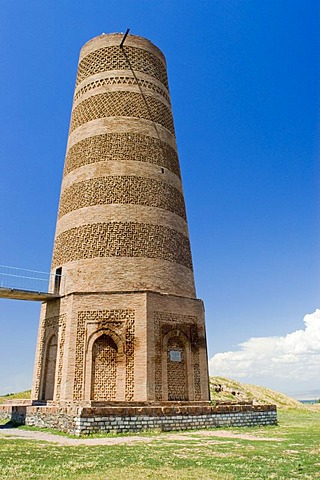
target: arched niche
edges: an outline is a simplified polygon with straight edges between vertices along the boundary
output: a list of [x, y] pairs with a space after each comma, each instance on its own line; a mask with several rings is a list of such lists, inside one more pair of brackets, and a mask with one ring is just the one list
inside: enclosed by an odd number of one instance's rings
[[124, 356], [124, 343], [121, 337], [111, 330], [104, 328], [92, 334], [87, 343], [85, 366], [85, 400], [96, 402], [106, 402], [124, 400], [125, 365]]
[[53, 400], [54, 397], [55, 383], [56, 363], [57, 359], [57, 348], [58, 346], [57, 337], [55, 333], [48, 338], [44, 354], [44, 373], [42, 383], [42, 391], [41, 400]]
[[163, 343], [162, 365], [164, 374], [163, 396], [165, 401], [189, 401], [194, 399], [191, 371], [191, 351], [189, 339], [185, 334], [178, 329], [173, 329], [164, 336]]

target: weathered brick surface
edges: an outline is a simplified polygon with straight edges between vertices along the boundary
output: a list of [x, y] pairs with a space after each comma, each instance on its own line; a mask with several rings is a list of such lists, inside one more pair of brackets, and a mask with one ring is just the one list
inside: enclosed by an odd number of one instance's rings
[[196, 299], [189, 237], [167, 80], [166, 65], [163, 54], [146, 39], [128, 35], [124, 49], [118, 47], [123, 36], [114, 34], [95, 38], [83, 47], [80, 57], [61, 192], [52, 264], [52, 273], [59, 269], [65, 277], [60, 299], [46, 304], [42, 308], [32, 396], [36, 400], [52, 399], [62, 405], [90, 405], [95, 402], [208, 400], [208, 376], [202, 302]]
[[[124, 46], [123, 52], [119, 55], [119, 39], [121, 43], [121, 35], [117, 37], [114, 36], [115, 41], [115, 45], [98, 48], [85, 55], [86, 45], [84, 48], [79, 63], [76, 84], [77, 85], [87, 78], [97, 73], [113, 70], [130, 70], [131, 68], [136, 71], [147, 73], [151, 76], [159, 80], [164, 86], [168, 86], [167, 74], [163, 56], [160, 57], [158, 49], [153, 48], [153, 52], [147, 51], [152, 44], [141, 38], [142, 48], [136, 48], [128, 45]], [[101, 36], [101, 45], [106, 40]], [[139, 44], [136, 40], [134, 43]]]
[[[209, 400], [208, 371], [203, 302], [196, 298], [191, 251], [168, 86], [165, 58], [158, 48], [146, 39], [129, 35], [123, 48], [119, 47], [123, 36], [119, 33], [92, 38], [81, 50], [69, 132], [52, 261], [52, 274], [63, 274], [65, 280], [59, 288], [56, 276], [55, 287], [61, 298], [42, 305], [32, 393], [32, 399], [54, 401], [55, 407], [28, 407], [25, 413], [27, 423], [52, 425], [69, 431], [96, 430], [135, 430], [143, 428], [189, 428], [193, 425], [214, 423], [221, 413], [191, 402], [205, 402]], [[232, 416], [266, 413], [234, 410], [227, 413]], [[18, 409], [11, 413], [17, 417], [24, 412]]]
[[99, 432], [113, 432], [117, 433], [134, 432], [156, 429], [164, 431], [241, 426], [245, 427], [258, 425], [263, 426], [277, 424], [277, 413], [275, 405], [261, 405], [243, 404], [241, 405], [221, 405], [219, 409], [217, 407], [205, 406], [200, 407], [196, 406], [166, 407], [162, 406], [154, 407], [142, 406], [130, 407], [70, 408], [35, 406], [0, 406], [0, 418], [9, 418], [18, 423], [41, 427], [56, 428], [66, 432], [78, 435], [86, 435]]

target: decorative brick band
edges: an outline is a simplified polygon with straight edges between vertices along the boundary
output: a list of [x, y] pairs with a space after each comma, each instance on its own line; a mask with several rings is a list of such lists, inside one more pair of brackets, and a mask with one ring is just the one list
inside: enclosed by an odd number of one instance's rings
[[146, 89], [150, 90], [163, 96], [168, 102], [170, 105], [170, 99], [164, 88], [160, 88], [159, 86], [154, 83], [144, 79], [139, 78], [137, 84], [137, 80], [132, 76], [112, 76], [110, 77], [102, 78], [89, 83], [83, 87], [78, 90], [74, 97], [74, 102], [76, 102], [83, 94], [96, 88], [103, 87], [111, 85], [138, 85]]
[[192, 270], [192, 263], [189, 239], [179, 232], [165, 226], [130, 222], [112, 222], [108, 223], [97, 223], [85, 225], [65, 231], [56, 238], [53, 256], [53, 268], [71, 261], [101, 257], [136, 257], [157, 258], [180, 264]]
[[96, 50], [90, 53], [82, 59], [78, 67], [78, 73], [76, 83], [77, 85], [86, 78], [95, 74], [112, 70], [128, 70], [132, 69], [153, 76], [167, 87], [168, 87], [167, 73], [165, 66], [159, 58], [148, 51], [130, 46], [124, 46], [122, 51], [117, 44], [117, 46], [104, 47]]
[[90, 164], [102, 161], [136, 161], [145, 162], [158, 165], [166, 168], [180, 177], [180, 171], [177, 153], [172, 147], [165, 142], [158, 139], [141, 134], [133, 133], [107, 133], [86, 138], [78, 142], [70, 148], [66, 156], [64, 174], [65, 175], [71, 171], [84, 165]]
[[60, 205], [58, 216], [59, 218], [71, 211], [90, 206], [112, 204], [130, 204], [150, 206], [164, 209], [176, 214], [186, 220], [185, 208], [183, 195], [175, 188], [165, 183], [153, 179], [133, 176], [110, 176], [104, 177], [96, 178], [73, 184], [61, 194]]
[[174, 128], [172, 114], [170, 109], [160, 101], [150, 96], [144, 96], [140, 93], [123, 91], [109, 92], [92, 96], [86, 99], [74, 108], [71, 119], [70, 126], [70, 133], [80, 126], [88, 122], [99, 118], [114, 117], [113, 116], [142, 118], [153, 122], [158, 123], [174, 133]]

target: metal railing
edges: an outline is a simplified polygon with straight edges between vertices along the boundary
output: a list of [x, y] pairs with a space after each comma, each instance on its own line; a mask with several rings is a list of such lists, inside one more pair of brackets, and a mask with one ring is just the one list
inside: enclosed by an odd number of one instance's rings
[[58, 275], [44, 272], [13, 267], [2, 265], [0, 265], [0, 289], [7, 289], [24, 291], [41, 293], [58, 294], [63, 295], [65, 279], [64, 275]]

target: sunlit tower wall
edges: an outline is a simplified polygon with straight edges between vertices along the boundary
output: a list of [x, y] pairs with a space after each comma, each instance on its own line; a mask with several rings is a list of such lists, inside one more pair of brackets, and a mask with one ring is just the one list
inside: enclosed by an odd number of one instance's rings
[[84, 45], [80, 54], [61, 191], [52, 262], [52, 273], [56, 275], [56, 289], [61, 298], [42, 304], [32, 395], [34, 400], [52, 400], [59, 403], [91, 405], [95, 402], [196, 402], [208, 400], [208, 376], [203, 303], [196, 296], [187, 222], [169, 93], [165, 58], [159, 49], [142, 37], [128, 35], [123, 43], [123, 34], [108, 34], [94, 38]]

